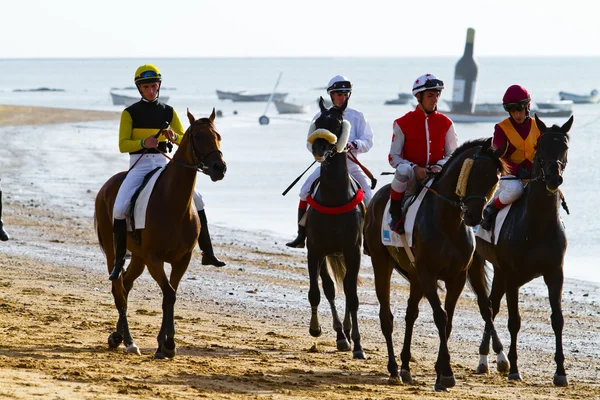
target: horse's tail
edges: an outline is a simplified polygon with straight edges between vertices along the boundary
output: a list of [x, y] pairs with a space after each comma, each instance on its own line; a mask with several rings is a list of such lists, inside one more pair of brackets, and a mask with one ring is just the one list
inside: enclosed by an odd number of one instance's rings
[[[328, 272], [334, 283], [338, 292], [343, 292], [343, 283], [346, 273], [346, 267], [345, 263], [344, 256], [340, 254], [341, 255], [328, 255], [326, 258], [326, 264]], [[359, 275], [357, 278], [357, 287], [362, 284], [362, 280]]]
[[479, 297], [484, 294], [486, 298], [489, 297], [492, 278], [490, 269], [486, 267], [486, 263], [484, 258], [475, 250], [471, 264], [468, 271], [468, 277], [467, 282], [472, 291]]
[[96, 211], [94, 213], [94, 228], [97, 234], [99, 246], [103, 253], [104, 253], [104, 249], [102, 241], [102, 236], [101, 238], [100, 232], [98, 227], [98, 223]]

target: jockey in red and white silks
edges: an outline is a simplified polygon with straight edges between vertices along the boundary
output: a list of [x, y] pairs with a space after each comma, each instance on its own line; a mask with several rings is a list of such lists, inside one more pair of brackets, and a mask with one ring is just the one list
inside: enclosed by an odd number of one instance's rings
[[[373, 132], [363, 113], [348, 107], [344, 112], [344, 119], [350, 123], [350, 130], [348, 138], [348, 148], [352, 151], [355, 156], [369, 151], [373, 145]], [[349, 174], [359, 183], [364, 192], [364, 198], [365, 206], [367, 206], [373, 195], [368, 177], [358, 165], [348, 159], [347, 162]], [[308, 195], [311, 187], [314, 182], [320, 175], [320, 167], [319, 165], [307, 179], [300, 190], [300, 197], [301, 201], [306, 201]], [[312, 145], [307, 142], [307, 148], [312, 155]], [[320, 112], [315, 115], [313, 122], [320, 116]]]

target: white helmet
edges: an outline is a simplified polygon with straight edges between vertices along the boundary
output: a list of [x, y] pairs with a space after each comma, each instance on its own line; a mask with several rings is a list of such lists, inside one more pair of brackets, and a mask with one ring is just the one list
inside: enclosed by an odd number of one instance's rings
[[431, 74], [425, 74], [421, 76], [413, 83], [412, 94], [416, 96], [416, 94], [427, 90], [437, 90], [441, 92], [444, 88], [444, 84], [443, 81], [439, 80], [435, 75]]
[[343, 91], [352, 92], [352, 85], [350, 81], [345, 77], [341, 75], [337, 75], [332, 78], [328, 83], [327, 92], [329, 94], [335, 91]]

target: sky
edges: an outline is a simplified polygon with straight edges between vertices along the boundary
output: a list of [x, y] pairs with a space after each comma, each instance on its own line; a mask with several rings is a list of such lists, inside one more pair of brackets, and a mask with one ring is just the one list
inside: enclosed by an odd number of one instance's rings
[[475, 28], [475, 56], [600, 56], [600, 29], [595, 11], [590, 10], [593, 0], [499, 0], [443, 0], [421, 1], [387, 0], [293, 0], [135, 0], [107, 0], [97, 1], [75, 0], [3, 0], [2, 5], [2, 22], [0, 26], [0, 58], [61, 58], [200, 57], [455, 57], [463, 52], [467, 27]]

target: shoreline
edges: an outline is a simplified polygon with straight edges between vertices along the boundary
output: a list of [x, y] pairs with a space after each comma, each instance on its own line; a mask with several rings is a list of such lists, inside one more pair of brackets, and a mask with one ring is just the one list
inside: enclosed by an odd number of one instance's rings
[[[364, 257], [361, 273], [359, 324], [368, 361], [352, 360], [350, 353], [336, 352], [329, 307], [323, 295], [319, 311], [324, 334], [316, 340], [308, 335], [310, 308], [307, 298], [306, 250], [285, 249], [284, 239], [265, 233], [210, 226], [216, 253], [229, 264], [222, 268], [201, 265], [197, 247], [177, 293], [176, 319], [178, 355], [171, 361], [152, 360], [162, 313], [160, 290], [146, 271], [136, 282], [130, 297], [129, 315], [132, 334], [143, 356], [125, 356], [122, 348], [111, 351], [105, 343], [117, 320], [106, 265], [93, 228], [93, 204], [98, 180], [121, 165], [115, 165], [114, 133], [107, 123], [93, 128], [78, 123], [81, 139], [66, 140], [73, 126], [68, 124], [49, 135], [42, 125], [25, 130], [18, 126], [0, 127], [0, 139], [11, 140], [11, 149], [0, 149], [5, 225], [13, 240], [0, 243], [0, 329], [5, 339], [0, 345], [0, 396], [22, 399], [37, 396], [71, 398], [167, 398], [278, 399], [300, 398], [365, 399], [381, 400], [397, 397], [413, 400], [440, 399], [432, 389], [435, 378], [433, 367], [439, 344], [430, 306], [423, 300], [413, 339], [414, 385], [394, 386], [387, 385], [387, 353], [378, 318], [379, 305], [374, 292], [373, 273], [368, 257]], [[466, 286], [458, 303], [449, 345], [457, 384], [450, 394], [451, 398], [502, 399], [514, 397], [544, 399], [600, 397], [600, 352], [595, 343], [600, 335], [600, 285], [588, 281], [566, 280], [563, 295], [565, 356], [570, 387], [558, 389], [552, 386], [554, 338], [549, 322], [550, 310], [543, 282], [538, 279], [522, 288], [520, 299], [522, 327], [519, 337], [519, 363], [524, 382], [507, 383], [506, 377], [493, 372], [485, 376], [474, 375], [483, 325], [473, 294]], [[394, 342], [397, 359], [401, 350], [408, 285], [397, 273], [392, 279], [392, 306], [395, 318]], [[507, 352], [510, 339], [506, 326], [506, 308], [504, 300], [496, 323]], [[37, 107], [23, 107], [33, 111], [23, 114], [29, 125], [41, 124]], [[89, 182], [82, 182], [79, 165], [84, 165]], [[336, 303], [342, 311], [344, 296], [339, 295]], [[45, 178], [46, 173], [61, 177], [55, 180]], [[310, 352], [316, 342], [321, 351]], [[93, 142], [87, 132], [95, 134]]]

